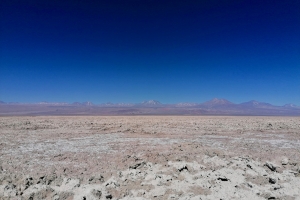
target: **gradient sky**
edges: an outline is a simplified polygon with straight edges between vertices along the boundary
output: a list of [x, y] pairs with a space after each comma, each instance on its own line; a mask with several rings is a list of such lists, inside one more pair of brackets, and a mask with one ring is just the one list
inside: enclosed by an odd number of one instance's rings
[[91, 101], [95, 103], [112, 102], [139, 102], [150, 99], [155, 99], [165, 103], [192, 102], [203, 102], [215, 97], [224, 98], [236, 103], [248, 101], [253, 99], [279, 105], [290, 103], [300, 105], [300, 0], [250, 0], [224, 0], [220, 1], [210, 0], [188, 1], [136, 0], [79, 1], [45, 0], [41, 1], [19, 0], [1, 0], [1, 20], [0, 43], [1, 50], [0, 65], [0, 100], [7, 102], [37, 102], [41, 101], [58, 102]]

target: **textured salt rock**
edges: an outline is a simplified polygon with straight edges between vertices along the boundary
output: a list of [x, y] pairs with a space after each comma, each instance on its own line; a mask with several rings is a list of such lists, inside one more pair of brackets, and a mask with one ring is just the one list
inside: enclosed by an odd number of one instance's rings
[[[299, 143], [300, 123], [299, 118], [281, 117], [177, 117], [173, 116], [147, 117], [99, 117], [85, 116], [83, 117], [28, 117], [0, 118], [1, 142], [0, 147], [0, 199], [85, 199], [155, 199], [264, 199], [268, 198], [287, 199], [299, 199], [300, 193]], [[272, 129], [267, 127], [268, 122], [272, 124]]]
[[265, 164], [271, 171], [275, 171], [276, 170], [276, 166], [272, 163], [270, 162], [266, 162], [266, 164]]
[[281, 161], [282, 166], [283, 165], [287, 165], [289, 162], [288, 158], [283, 158]]

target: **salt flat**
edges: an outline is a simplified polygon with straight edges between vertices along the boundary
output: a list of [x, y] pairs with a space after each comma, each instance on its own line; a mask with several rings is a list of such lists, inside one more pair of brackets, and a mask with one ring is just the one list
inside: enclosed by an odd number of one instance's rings
[[190, 116], [59, 116], [42, 116], [36, 117], [25, 116], [21, 117], [0, 117], [0, 199], [7, 199], [186, 199], [300, 199], [300, 117], [274, 117]]

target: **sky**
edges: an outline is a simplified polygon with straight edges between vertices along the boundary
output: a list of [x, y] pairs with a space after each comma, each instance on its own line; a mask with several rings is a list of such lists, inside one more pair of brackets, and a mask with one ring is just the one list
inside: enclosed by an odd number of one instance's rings
[[2, 0], [0, 11], [0, 100], [7, 102], [26, 102], [30, 103], [43, 101], [60, 102], [90, 101], [94, 103], [116, 102], [135, 103], [151, 99], [158, 100], [163, 103], [202, 102], [215, 98], [224, 98], [236, 103], [254, 100], [280, 105], [287, 103], [300, 104], [300, 1], [296, 0], [217, 0], [180, 1], [150, 0], [102, 0], [96, 1], [62, 0]]

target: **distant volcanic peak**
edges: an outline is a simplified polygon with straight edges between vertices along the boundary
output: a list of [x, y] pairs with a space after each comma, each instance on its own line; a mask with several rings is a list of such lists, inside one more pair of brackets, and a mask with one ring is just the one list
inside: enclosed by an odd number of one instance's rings
[[108, 103], [104, 103], [101, 105], [114, 105], [114, 103], [110, 102], [106, 102]]
[[262, 103], [255, 100], [252, 100], [248, 102], [249, 104], [258, 105]]
[[289, 108], [300, 108], [300, 106], [298, 106], [294, 104], [290, 104], [292, 103], [288, 104], [285, 104], [284, 107]]
[[202, 104], [207, 105], [230, 105], [235, 104], [225, 99], [224, 99], [215, 98], [211, 100], [204, 103]]
[[74, 105], [79, 106], [83, 104], [79, 102], [78, 102], [73, 102], [72, 105]]
[[115, 105], [120, 106], [133, 106], [135, 104], [129, 103], [118, 103]]
[[147, 100], [149, 101], [144, 101], [140, 104], [145, 105], [161, 105], [163, 104], [156, 100]]
[[176, 105], [176, 106], [180, 106], [184, 107], [195, 106], [199, 104], [195, 103], [183, 102], [182, 102], [177, 104]]
[[92, 102], [88, 101], [87, 102], [83, 102], [82, 104], [88, 106], [93, 106], [94, 104]]
[[45, 101], [36, 103], [38, 105], [46, 105], [55, 106], [59, 106], [70, 105], [68, 103], [64, 102], [50, 102]]
[[43, 102], [39, 102], [36, 104], [49, 104], [49, 102], [45, 101], [41, 101]]
[[273, 106], [271, 104], [257, 101], [255, 100], [251, 100], [251, 101], [243, 103], [241, 103], [242, 105], [257, 106]]
[[84, 103], [79, 102], [75, 102], [71, 104], [74, 106], [91, 106], [95, 105], [91, 102], [87, 101], [88, 102], [82, 102]]
[[244, 105], [248, 105], [255, 106], [260, 104], [262, 103], [255, 100], [253, 100], [246, 102], [240, 104]]
[[271, 105], [271, 104], [263, 102], [261, 102], [254, 100], [252, 100], [249, 102], [255, 105], [263, 104], [266, 105]]
[[100, 106], [116, 107], [125, 107], [132, 106], [135, 104], [129, 103], [114, 103], [108, 102], [106, 103], [100, 104]]

